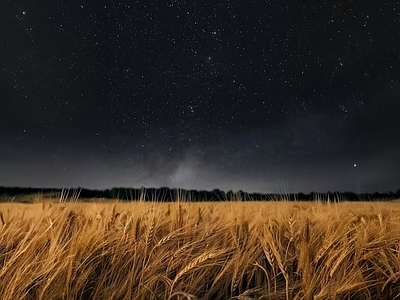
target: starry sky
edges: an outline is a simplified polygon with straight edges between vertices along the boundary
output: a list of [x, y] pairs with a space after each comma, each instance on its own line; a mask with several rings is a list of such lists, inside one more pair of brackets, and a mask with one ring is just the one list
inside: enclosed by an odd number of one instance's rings
[[0, 5], [0, 185], [32, 187], [81, 187], [99, 189], [118, 187], [176, 187], [190, 189], [244, 190], [250, 192], [276, 192], [345, 191], [360, 192], [397, 190], [400, 186], [400, 75], [400, 1], [363, 1], [223, 0], [219, 1], [149, 0], [126, 1], [4, 0]]

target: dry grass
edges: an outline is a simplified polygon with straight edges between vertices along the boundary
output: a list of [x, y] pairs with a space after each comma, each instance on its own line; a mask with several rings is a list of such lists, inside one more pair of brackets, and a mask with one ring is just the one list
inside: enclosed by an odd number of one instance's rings
[[272, 202], [169, 203], [58, 203], [45, 202], [33, 204], [0, 203], [0, 299], [13, 299], [263, 299], [394, 299], [400, 295], [400, 203], [343, 203], [339, 204]]

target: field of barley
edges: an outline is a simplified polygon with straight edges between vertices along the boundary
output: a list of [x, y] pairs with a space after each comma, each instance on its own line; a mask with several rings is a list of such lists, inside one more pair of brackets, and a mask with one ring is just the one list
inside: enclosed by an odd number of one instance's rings
[[0, 300], [21, 299], [151, 299], [390, 299], [400, 298], [400, 202], [323, 203], [319, 202], [235, 202], [199, 203], [181, 202], [165, 203], [143, 202], [84, 202], [62, 203], [41, 199], [32, 204], [0, 203]]

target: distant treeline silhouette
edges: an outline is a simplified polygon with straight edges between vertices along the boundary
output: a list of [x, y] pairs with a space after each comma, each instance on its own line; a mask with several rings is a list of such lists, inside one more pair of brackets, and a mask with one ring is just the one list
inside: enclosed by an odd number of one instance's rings
[[53, 198], [62, 197], [63, 200], [74, 199], [88, 200], [97, 198], [108, 199], [118, 199], [126, 201], [136, 201], [134, 200], [171, 202], [176, 201], [191, 201], [195, 202], [206, 201], [276, 201], [284, 200], [289, 201], [313, 201], [317, 200], [324, 201], [372, 201], [400, 199], [400, 188], [395, 192], [391, 192], [382, 193], [378, 192], [357, 194], [352, 192], [334, 192], [328, 191], [324, 193], [312, 192], [308, 194], [300, 193], [271, 193], [267, 194], [261, 193], [249, 193], [242, 191], [224, 191], [217, 189], [211, 191], [199, 190], [172, 189], [167, 187], [155, 188], [131, 188], [115, 187], [111, 189], [101, 190], [93, 190], [82, 188], [54, 189], [50, 188], [34, 188], [12, 187], [0, 187], [0, 196], [2, 201], [9, 201], [13, 197], [18, 201], [19, 197], [35, 194], [41, 195], [45, 198]]

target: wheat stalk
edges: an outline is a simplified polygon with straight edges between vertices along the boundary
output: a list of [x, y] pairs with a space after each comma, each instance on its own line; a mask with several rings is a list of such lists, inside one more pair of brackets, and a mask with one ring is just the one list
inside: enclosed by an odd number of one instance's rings
[[135, 237], [135, 243], [138, 243], [139, 242], [139, 238], [141, 233], [141, 219], [140, 217], [136, 219], [135, 228], [135, 234], [134, 239]]
[[0, 219], [2, 223], [2, 227], [3, 226], [5, 225], [4, 216], [3, 218], [3, 214], [0, 210]]
[[150, 248], [152, 240], [153, 240], [154, 231], [155, 225], [155, 218], [153, 218], [150, 225], [148, 229], [147, 238], [146, 244], [147, 248]]
[[210, 252], [208, 254], [207, 252], [200, 255], [194, 259], [188, 264], [180, 271], [178, 272], [173, 281], [172, 286], [173, 287], [178, 280], [186, 273], [193, 269], [200, 264], [212, 258], [218, 257], [221, 253], [221, 251], [217, 252], [208, 251]]
[[167, 235], [160, 239], [154, 247], [155, 248], [157, 248], [168, 242], [170, 240], [175, 236], [179, 235], [180, 233], [183, 229], [181, 228], [178, 229], [171, 232]]

